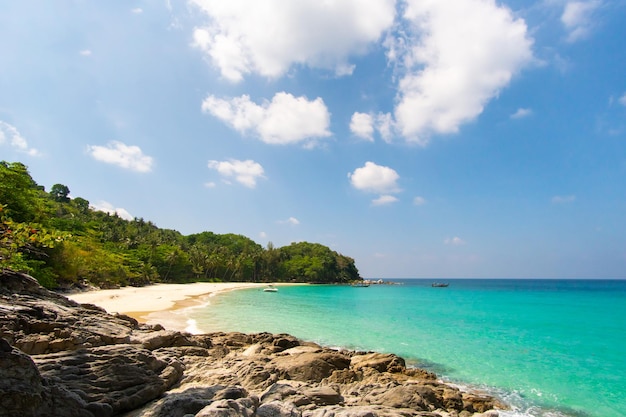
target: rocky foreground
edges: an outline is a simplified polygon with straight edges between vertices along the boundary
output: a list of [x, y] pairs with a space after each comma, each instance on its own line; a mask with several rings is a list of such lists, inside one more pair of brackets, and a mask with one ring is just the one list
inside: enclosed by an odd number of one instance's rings
[[434, 374], [422, 370], [406, 368], [403, 358], [389, 354], [335, 350], [299, 340], [289, 335], [222, 333], [192, 335], [143, 324], [126, 315], [110, 315], [97, 306], [77, 303], [45, 289], [29, 276], [6, 271], [0, 274], [0, 416], [20, 416], [107, 417], [111, 416], [188, 417], [367, 417], [386, 416], [495, 417], [504, 405], [489, 396], [461, 391], [455, 387], [439, 382]]

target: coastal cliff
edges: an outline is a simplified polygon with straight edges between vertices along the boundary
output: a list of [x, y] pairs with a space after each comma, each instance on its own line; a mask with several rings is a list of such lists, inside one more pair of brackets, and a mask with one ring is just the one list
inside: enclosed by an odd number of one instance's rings
[[155, 417], [351, 417], [420, 416], [441, 417], [498, 416], [496, 409], [506, 407], [491, 396], [465, 391], [439, 381], [435, 375], [424, 370], [407, 368], [403, 359], [395, 355], [330, 349], [283, 334], [217, 333], [198, 335], [166, 330], [162, 326], [141, 324], [126, 315], [112, 315], [93, 305], [76, 303], [59, 294], [44, 289], [32, 277], [4, 270], [0, 275], [0, 416]]

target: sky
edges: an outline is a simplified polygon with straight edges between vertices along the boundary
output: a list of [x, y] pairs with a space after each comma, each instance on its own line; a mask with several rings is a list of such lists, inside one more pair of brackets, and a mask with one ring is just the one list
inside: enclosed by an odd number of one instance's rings
[[40, 0], [26, 1], [0, 0], [0, 160], [26, 163], [33, 178], [48, 190], [57, 183], [69, 186], [72, 196], [88, 199], [94, 208], [129, 218], [141, 218], [187, 235], [204, 231], [243, 234], [265, 247], [270, 241], [277, 247], [300, 241], [317, 242], [354, 259], [363, 278], [626, 278], [626, 0], [502, 0], [227, 0]]

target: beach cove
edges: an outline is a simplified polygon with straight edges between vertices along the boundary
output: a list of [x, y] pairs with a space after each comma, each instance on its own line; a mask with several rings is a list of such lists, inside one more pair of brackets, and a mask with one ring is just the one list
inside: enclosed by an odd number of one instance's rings
[[80, 304], [42, 287], [30, 276], [5, 270], [0, 273], [0, 380], [0, 416], [67, 417], [175, 417], [182, 416], [209, 417], [309, 417], [332, 416], [355, 417], [497, 417], [507, 405], [485, 393], [467, 391], [441, 381], [431, 372], [406, 366], [404, 359], [392, 354], [329, 348], [285, 334], [222, 332], [197, 335], [165, 329], [160, 325], [143, 324], [125, 314], [111, 314], [92, 304]]
[[93, 304], [105, 309], [109, 313], [126, 314], [144, 323], [165, 325], [169, 330], [185, 331], [190, 326], [185, 317], [178, 311], [205, 305], [207, 299], [221, 293], [240, 289], [259, 288], [264, 288], [268, 284], [239, 282], [219, 283], [198, 282], [185, 284], [156, 284], [143, 287], [124, 287], [113, 289], [98, 289], [68, 294], [68, 298], [82, 304]]
[[219, 330], [285, 332], [323, 345], [398, 354], [414, 366], [427, 369], [456, 384], [488, 391], [516, 407], [505, 416], [562, 417], [622, 417], [626, 415], [626, 362], [622, 349], [626, 341], [626, 280], [472, 280], [449, 280], [449, 288], [431, 288], [432, 280], [394, 280], [403, 284], [357, 288], [346, 286], [305, 286], [284, 288], [277, 294], [267, 295], [252, 289], [223, 294], [212, 299], [206, 307], [186, 312], [185, 317], [193, 322], [198, 330], [207, 332]]
[[[162, 323], [167, 328], [196, 333], [224, 331], [288, 333], [327, 346], [398, 354], [414, 366], [427, 369], [457, 384], [487, 391], [513, 405], [514, 410], [502, 414], [508, 416], [568, 417], [572, 416], [621, 417], [626, 395], [626, 364], [620, 351], [626, 334], [626, 286], [624, 281], [566, 280], [453, 280], [450, 288], [432, 288], [430, 280], [398, 280], [402, 285], [355, 288], [347, 286], [296, 286], [280, 288], [279, 294], [262, 294], [260, 285], [238, 284], [184, 284], [177, 292], [169, 291], [170, 302], [165, 305], [158, 295], [168, 287], [159, 285], [137, 289], [106, 290], [72, 296], [84, 297], [108, 310], [128, 313], [149, 323]], [[143, 302], [147, 303], [140, 314], [129, 310]], [[120, 303], [112, 294], [127, 294], [127, 302]]]

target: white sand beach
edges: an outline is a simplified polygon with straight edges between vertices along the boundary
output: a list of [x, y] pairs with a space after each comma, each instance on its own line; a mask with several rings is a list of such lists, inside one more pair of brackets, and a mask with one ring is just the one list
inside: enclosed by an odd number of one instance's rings
[[188, 331], [194, 333], [198, 332], [186, 317], [179, 311], [205, 304], [208, 298], [222, 292], [248, 288], [263, 287], [268, 284], [254, 283], [191, 283], [189, 284], [158, 284], [142, 287], [125, 287], [117, 289], [99, 290], [71, 294], [67, 297], [77, 302], [93, 304], [103, 308], [110, 313], [126, 314], [148, 324], [162, 324], [166, 329], [173, 330]]

